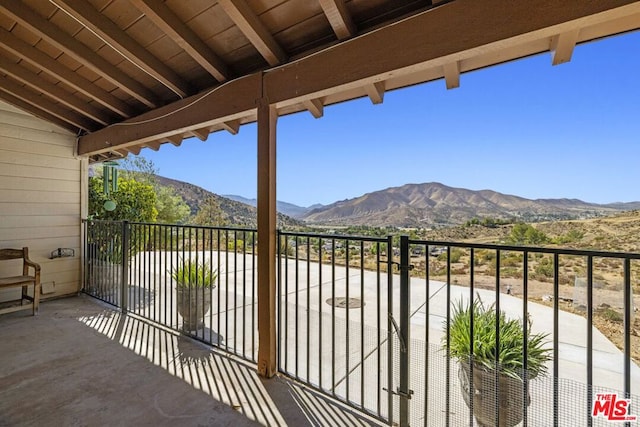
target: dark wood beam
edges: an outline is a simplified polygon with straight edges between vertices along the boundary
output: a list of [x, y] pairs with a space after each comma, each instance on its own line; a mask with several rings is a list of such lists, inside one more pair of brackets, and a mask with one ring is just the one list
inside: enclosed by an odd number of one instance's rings
[[573, 51], [578, 39], [579, 29], [573, 29], [571, 30], [554, 36], [551, 43], [552, 61], [552, 65], [557, 65], [571, 61]]
[[231, 19], [270, 65], [276, 65], [286, 61], [287, 55], [257, 16], [244, 0], [218, 0], [218, 3], [224, 10]]
[[95, 123], [85, 117], [71, 111], [61, 108], [61, 105], [52, 102], [30, 90], [22, 86], [14, 80], [8, 77], [0, 77], [0, 89], [29, 104], [69, 124], [86, 131], [96, 130], [98, 127]]
[[99, 109], [92, 105], [74, 96], [60, 87], [50, 83], [38, 75], [15, 63], [0, 56], [0, 70], [29, 87], [48, 96], [81, 114], [90, 118], [103, 125], [106, 125], [112, 121], [112, 117], [108, 116]]
[[239, 120], [232, 120], [234, 121], [222, 122], [220, 125], [223, 129], [234, 135], [238, 134], [240, 126], [240, 124]]
[[[535, 0], [527, 1], [495, 0], [491, 2], [492, 13], [487, 13], [487, 3], [474, 0], [456, 0], [347, 41], [324, 51], [274, 69], [265, 74], [264, 85], [268, 99], [273, 103], [296, 102], [300, 99], [324, 96], [345, 90], [357, 83], [368, 83], [375, 79], [382, 80], [422, 69], [440, 67], [458, 58], [471, 57], [515, 47], [533, 40], [548, 38], [571, 29], [594, 24], [609, 19], [617, 14], [622, 16], [638, 9], [640, 2], [629, 0], [609, 0], [582, 2], [559, 2], [555, 0]], [[615, 9], [630, 5], [631, 10], [619, 11]]]
[[356, 31], [356, 29], [351, 17], [345, 5], [344, 0], [318, 0], [324, 12], [338, 39], [342, 40], [350, 37], [354, 35]]
[[103, 78], [109, 81], [145, 105], [152, 108], [157, 107], [161, 103], [151, 91], [97, 54], [85, 45], [68, 34], [18, 0], [0, 0], [0, 11], [13, 19], [32, 32], [53, 45]]
[[191, 131], [189, 132], [202, 141], [206, 141], [208, 137], [209, 133], [209, 128], [207, 127], [208, 128], [195, 129], [189, 130]]
[[[444, 65], [457, 61], [463, 64], [475, 63], [480, 65], [461, 67], [462, 72], [549, 50], [551, 37], [577, 28], [589, 28], [594, 37], [610, 34], [618, 28], [616, 22], [640, 13], [640, 0], [603, 0], [596, 2], [567, 3], [554, 0], [532, 0], [528, 2], [514, 2], [510, 0], [494, 0], [495, 13], [486, 14], [486, 4], [472, 0], [457, 0], [344, 42], [325, 50], [270, 70], [264, 73], [245, 77], [223, 84], [217, 91], [204, 93], [164, 107], [130, 120], [126, 126], [113, 126], [80, 138], [80, 155], [108, 149], [112, 145], [131, 145], [235, 119], [255, 120], [255, 100], [265, 97], [280, 110], [299, 111], [305, 100], [322, 98], [324, 104], [364, 96], [363, 86], [383, 82], [388, 91], [388, 82], [408, 77], [408, 85], [444, 77]], [[594, 31], [593, 28], [606, 24], [606, 28]]]
[[190, 95], [194, 92], [190, 85], [165, 64], [153, 55], [104, 15], [84, 0], [49, 0], [54, 4], [107, 43], [126, 59], [134, 64], [182, 98]]
[[310, 100], [305, 100], [304, 99], [303, 104], [308, 111], [312, 114], [314, 118], [319, 118], [323, 116], [323, 108], [324, 106], [321, 99], [308, 99]]
[[201, 66], [219, 81], [224, 81], [228, 79], [232, 73], [222, 59], [207, 45], [187, 26], [160, 0], [131, 0], [132, 4], [157, 26], [175, 42]]
[[107, 108], [123, 117], [127, 118], [136, 115], [136, 110], [126, 103], [110, 93], [103, 90], [78, 74], [62, 65], [52, 58], [36, 48], [22, 41], [3, 28], [0, 28], [0, 45], [9, 52], [17, 56], [46, 73], [61, 81]]
[[143, 114], [137, 117], [84, 136], [80, 138], [78, 149], [80, 154], [86, 154], [103, 151], [115, 148], [121, 145], [128, 146], [153, 140], [157, 140], [181, 133], [185, 133], [226, 122], [249, 116], [255, 112], [256, 100], [260, 98], [261, 90], [261, 74], [252, 74], [226, 83], [216, 88]]
[[39, 118], [72, 132], [74, 134], [78, 132], [78, 128], [70, 124], [66, 121], [60, 120], [58, 117], [54, 116], [38, 107], [24, 101], [6, 92], [0, 86], [0, 98], [12, 105]]
[[374, 83], [369, 83], [365, 85], [365, 91], [373, 104], [379, 104], [383, 102], [384, 96], [385, 91], [384, 82], [372, 82]]

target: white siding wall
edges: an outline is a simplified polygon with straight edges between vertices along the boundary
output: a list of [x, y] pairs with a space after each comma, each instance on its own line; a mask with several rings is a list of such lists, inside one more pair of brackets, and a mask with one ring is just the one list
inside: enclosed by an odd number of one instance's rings
[[[14, 248], [29, 247], [31, 259], [42, 266], [41, 280], [45, 289], [43, 298], [75, 293], [79, 291], [81, 283], [81, 214], [85, 207], [86, 187], [86, 161], [74, 157], [75, 136], [69, 132], [0, 102], [0, 248]], [[49, 260], [50, 252], [60, 247], [74, 249], [75, 257]], [[0, 294], [0, 301], [17, 298], [19, 291], [3, 290]], [[0, 263], [0, 275], [6, 275], [11, 267], [6, 261]]]

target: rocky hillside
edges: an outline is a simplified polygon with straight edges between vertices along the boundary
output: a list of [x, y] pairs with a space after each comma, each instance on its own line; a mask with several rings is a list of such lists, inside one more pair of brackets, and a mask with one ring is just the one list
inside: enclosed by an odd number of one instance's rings
[[576, 199], [543, 199], [533, 200], [488, 190], [475, 191], [466, 189], [449, 187], [439, 183], [427, 183], [423, 184], [408, 184], [366, 194], [356, 198], [337, 202], [312, 211], [303, 218], [307, 223], [335, 225], [356, 225], [418, 227], [450, 226], [462, 224], [475, 217], [488, 217], [500, 219], [511, 219], [527, 222], [586, 218], [612, 214], [621, 211], [620, 206], [601, 205], [584, 202]]
[[[155, 176], [160, 185], [172, 187], [182, 197], [186, 204], [190, 207], [192, 215], [195, 215], [198, 211], [200, 204], [210, 197], [216, 198], [232, 226], [256, 227], [257, 212], [255, 207], [218, 195], [198, 186], [188, 183], [160, 176]], [[297, 227], [303, 224], [287, 215], [278, 214], [278, 227], [285, 228]]]

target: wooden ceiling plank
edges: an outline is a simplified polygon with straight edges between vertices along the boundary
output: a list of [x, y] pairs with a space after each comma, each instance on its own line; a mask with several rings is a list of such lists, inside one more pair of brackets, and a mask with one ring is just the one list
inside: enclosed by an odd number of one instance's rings
[[75, 111], [88, 117], [105, 126], [112, 122], [112, 118], [94, 106], [83, 101], [56, 85], [50, 83], [38, 75], [15, 63], [0, 56], [0, 69], [6, 74], [39, 92], [41, 92]]
[[58, 117], [54, 116], [38, 107], [26, 102], [21, 99], [14, 96], [9, 93], [3, 91], [0, 86], [0, 99], [2, 99], [8, 103], [29, 113], [36, 117], [54, 124], [75, 134], [78, 132], [78, 128], [70, 124], [66, 121], [60, 120]]
[[131, 0], [133, 5], [138, 9], [197, 62], [208, 72], [221, 82], [226, 81], [232, 74], [226, 63], [211, 49], [160, 0]]
[[92, 6], [85, 0], [49, 0], [54, 4], [99, 37], [129, 61], [160, 82], [180, 97], [183, 98], [193, 93], [193, 90], [187, 82], [163, 62], [157, 58], [104, 15]]
[[580, 30], [576, 28], [553, 37], [552, 39], [550, 48], [552, 56], [552, 65], [557, 65], [568, 62], [570, 61], [576, 44], [577, 42]]
[[376, 82], [365, 85], [365, 90], [368, 96], [373, 104], [379, 104], [383, 102], [384, 95], [385, 91], [384, 82]]
[[234, 135], [238, 134], [240, 126], [240, 121], [238, 120], [232, 120], [234, 121], [221, 122], [221, 127], [233, 135]]
[[273, 66], [280, 64], [286, 61], [287, 55], [258, 17], [244, 0], [218, 0], [218, 3], [237, 26], [269, 64]]
[[318, 0], [330, 24], [339, 40], [342, 40], [353, 36], [356, 32], [356, 28], [343, 0]]
[[323, 109], [324, 105], [321, 99], [309, 99], [303, 101], [303, 104], [308, 111], [312, 114], [314, 118], [321, 118], [323, 115]]
[[460, 84], [460, 65], [459, 61], [453, 61], [455, 62], [450, 62], [443, 65], [443, 71], [445, 79], [447, 89], [451, 89], [458, 88]]
[[123, 117], [127, 118], [136, 114], [136, 111], [128, 104], [96, 86], [76, 73], [65, 67], [46, 54], [26, 43], [20, 40], [4, 29], [0, 28], [0, 45], [10, 52], [36, 67], [41, 69], [48, 74], [58, 79], [109, 109]]
[[82, 130], [91, 131], [98, 127], [92, 121], [71, 111], [65, 111], [61, 108], [60, 104], [56, 104], [19, 85], [16, 81], [6, 77], [0, 79], [0, 89], [27, 103], [32, 105], [59, 119], [64, 121]]
[[85, 45], [66, 33], [21, 2], [13, 0], [0, 0], [0, 11], [6, 15], [14, 19], [20, 24], [89, 68], [97, 74], [109, 81], [148, 107], [153, 108], [161, 104], [152, 91], [151, 91], [97, 54]]

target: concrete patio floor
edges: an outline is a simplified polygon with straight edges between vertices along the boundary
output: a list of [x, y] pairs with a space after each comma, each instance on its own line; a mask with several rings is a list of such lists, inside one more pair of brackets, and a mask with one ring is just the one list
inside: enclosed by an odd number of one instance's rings
[[200, 343], [132, 316], [125, 316], [110, 306], [84, 295], [44, 302], [35, 318], [23, 312], [0, 315], [0, 426], [148, 426], [245, 426], [258, 425], [275, 426], [336, 425], [357, 426], [378, 425], [378, 423], [292, 381], [279, 377], [269, 380], [260, 379], [252, 365], [214, 350]]

